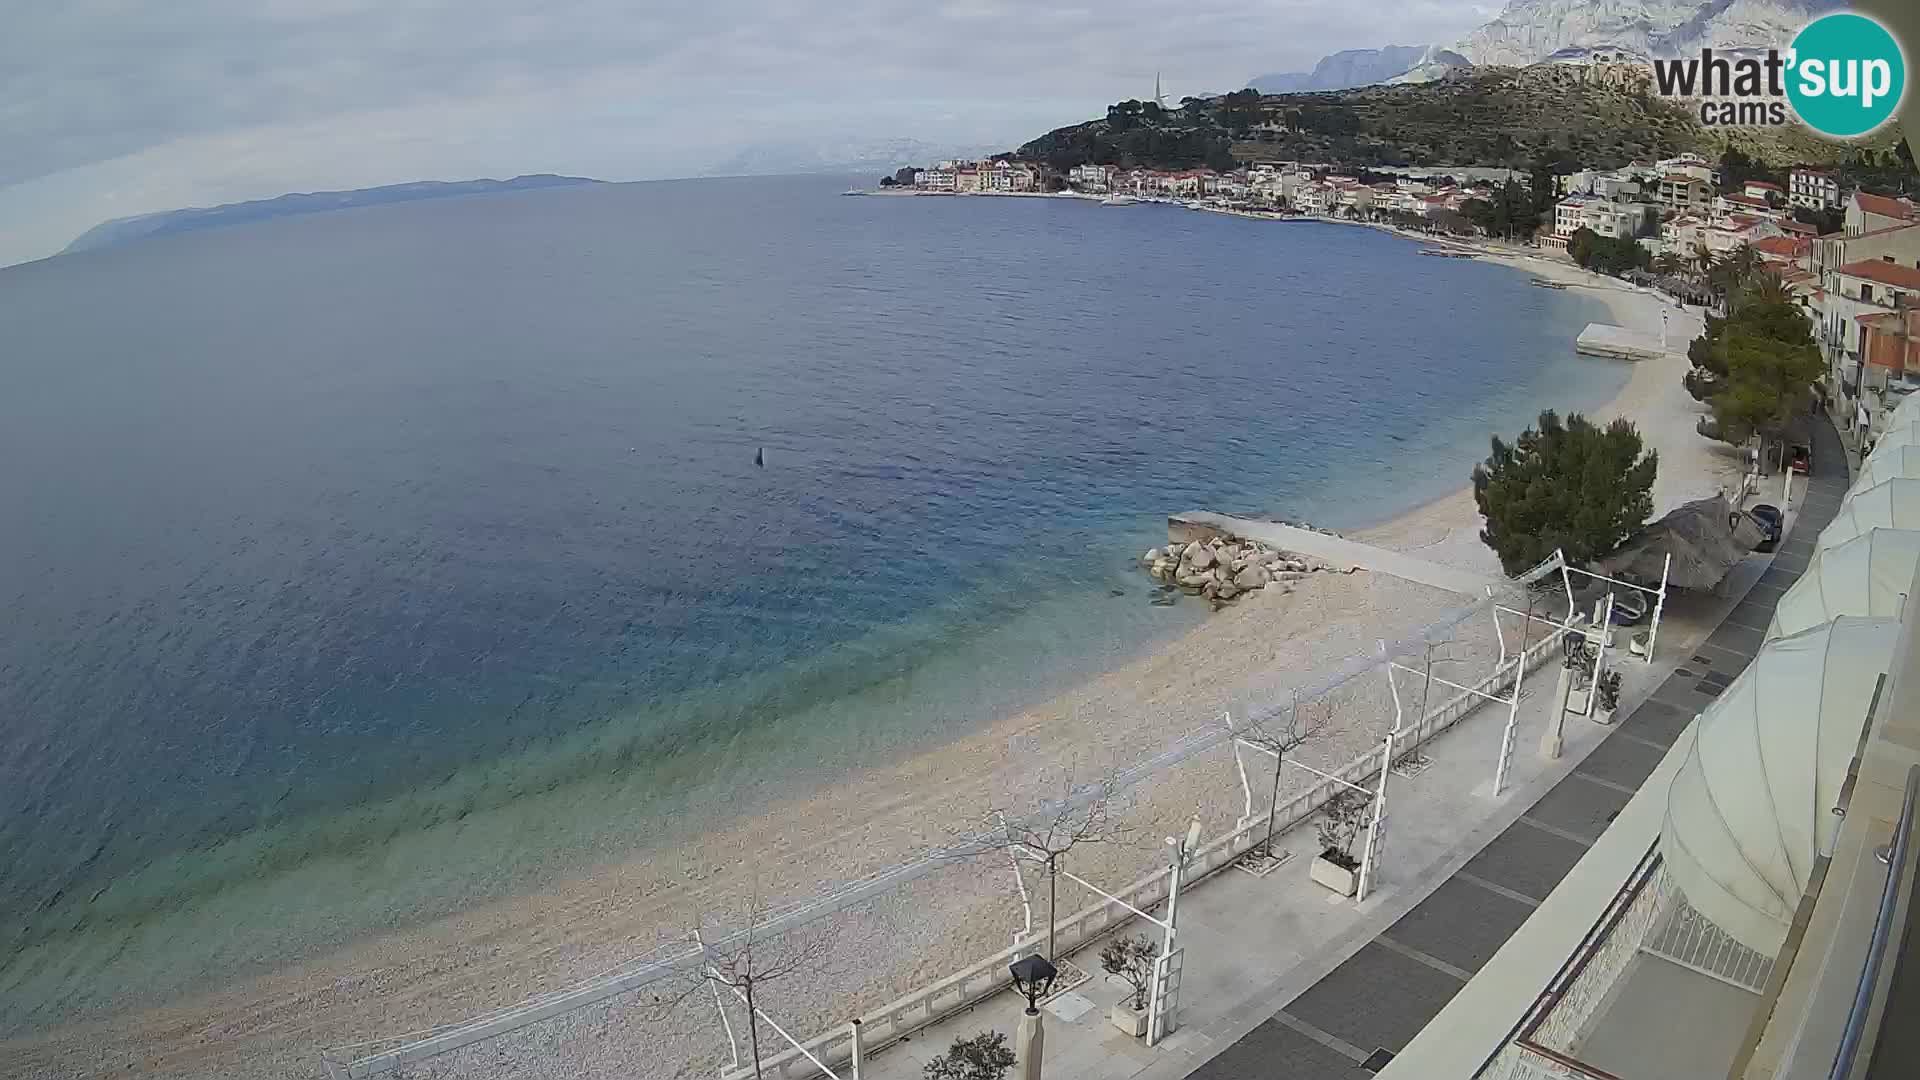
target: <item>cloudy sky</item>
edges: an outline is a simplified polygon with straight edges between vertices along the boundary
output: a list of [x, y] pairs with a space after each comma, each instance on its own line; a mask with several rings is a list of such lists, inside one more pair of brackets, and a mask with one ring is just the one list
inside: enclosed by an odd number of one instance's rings
[[1498, 0], [1104, 0], [1074, 4], [1031, 0], [703, 0], [680, 4], [627, 0], [62, 0], [13, 6], [0, 39], [0, 265], [47, 255], [104, 218], [309, 190], [550, 171], [622, 180], [703, 174], [745, 148], [915, 137], [939, 145], [1011, 146], [1049, 128], [1093, 116], [1107, 101], [1148, 94], [1157, 69], [1171, 95], [1234, 88], [1257, 73], [1308, 68], [1323, 54], [1343, 48], [1450, 41], [1494, 14]]

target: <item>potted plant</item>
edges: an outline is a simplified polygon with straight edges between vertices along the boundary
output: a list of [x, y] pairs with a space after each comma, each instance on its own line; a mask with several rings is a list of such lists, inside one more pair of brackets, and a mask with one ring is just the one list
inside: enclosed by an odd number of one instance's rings
[[924, 1068], [924, 1080], [1002, 1080], [1016, 1063], [1015, 1053], [1007, 1046], [1007, 1037], [999, 1031], [984, 1031], [971, 1037], [956, 1038], [947, 1051], [927, 1062]]
[[1099, 958], [1103, 971], [1126, 982], [1130, 989], [1129, 996], [1111, 1007], [1110, 1019], [1114, 1026], [1136, 1038], [1146, 1035], [1148, 1016], [1147, 1001], [1158, 953], [1157, 947], [1149, 937], [1140, 935], [1130, 938], [1114, 938], [1102, 949]]
[[1621, 682], [1621, 674], [1615, 670], [1602, 673], [1595, 691], [1595, 702], [1592, 718], [1597, 722], [1603, 724], [1611, 723], [1613, 715], [1618, 706]]
[[1369, 803], [1362, 793], [1347, 789], [1337, 793], [1324, 804], [1318, 826], [1318, 836], [1322, 851], [1311, 863], [1310, 879], [1344, 896], [1353, 896], [1357, 891], [1360, 862], [1352, 854], [1352, 849], [1364, 825]]

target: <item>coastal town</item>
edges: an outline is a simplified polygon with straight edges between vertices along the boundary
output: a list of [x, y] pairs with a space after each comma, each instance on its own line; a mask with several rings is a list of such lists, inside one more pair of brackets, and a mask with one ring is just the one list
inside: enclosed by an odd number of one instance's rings
[[[1920, 382], [1920, 210], [1912, 199], [1847, 188], [1837, 170], [1810, 166], [1791, 167], [1777, 180], [1728, 174], [1759, 171], [1737, 157], [1716, 162], [1694, 153], [1614, 168], [1551, 174], [1552, 191], [1536, 198], [1530, 187], [1538, 178], [1506, 168], [1347, 170], [1320, 163], [1253, 163], [1234, 170], [1129, 168], [1088, 162], [1058, 173], [1017, 160], [943, 161], [926, 168], [907, 167], [882, 180], [881, 191], [933, 195], [1046, 195], [1097, 200], [1106, 206], [1158, 203], [1258, 218], [1353, 222], [1466, 244], [1525, 245], [1536, 257], [1569, 260], [1662, 290], [1680, 302], [1712, 305], [1715, 267], [1731, 265], [1772, 274], [1808, 315], [1828, 366], [1825, 384], [1849, 434], [1870, 445], [1895, 408]], [[1624, 253], [1608, 264], [1582, 259], [1596, 240]]]

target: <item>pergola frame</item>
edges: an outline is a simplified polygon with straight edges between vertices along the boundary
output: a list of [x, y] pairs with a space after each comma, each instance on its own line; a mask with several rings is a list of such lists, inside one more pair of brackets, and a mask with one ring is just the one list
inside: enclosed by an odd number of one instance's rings
[[[1167, 872], [1169, 876], [1166, 915], [1164, 920], [1062, 867], [1058, 874], [1163, 931], [1162, 948], [1155, 960], [1153, 977], [1149, 986], [1149, 1010], [1147, 1044], [1152, 1046], [1173, 1029], [1172, 1016], [1177, 1003], [1179, 951], [1176, 947], [1178, 901], [1187, 861], [1198, 844], [1200, 825], [1197, 815], [1191, 822], [1186, 837], [1166, 837], [1166, 845], [1173, 850]], [[1031, 912], [1024, 884], [1021, 889], [1023, 907], [1027, 906], [1028, 933], [1016, 936], [1016, 947], [1031, 937]], [[1009, 850], [1022, 849], [1028, 858], [1037, 860], [1041, 857], [1024, 845], [1016, 844]], [[1017, 860], [1014, 867], [1018, 878]]]
[[1385, 810], [1385, 784], [1391, 758], [1392, 734], [1385, 740], [1383, 763], [1378, 784], [1374, 789], [1355, 784], [1341, 777], [1306, 764], [1291, 756], [1283, 757], [1275, 750], [1255, 744], [1237, 736], [1233, 738], [1235, 762], [1243, 790], [1244, 809], [1240, 824], [1245, 825], [1253, 819], [1253, 795], [1241, 752], [1243, 748], [1274, 758], [1280, 758], [1282, 766], [1295, 766], [1315, 776], [1368, 796], [1373, 800], [1374, 805], [1363, 849], [1355, 901], [1365, 901], [1373, 880], [1374, 858], [1378, 851]]

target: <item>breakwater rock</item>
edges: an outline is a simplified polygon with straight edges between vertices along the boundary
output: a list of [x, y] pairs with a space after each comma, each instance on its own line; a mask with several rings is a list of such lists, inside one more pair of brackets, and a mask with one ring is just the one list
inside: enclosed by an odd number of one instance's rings
[[1218, 536], [1149, 549], [1141, 558], [1142, 568], [1163, 586], [1163, 595], [1170, 595], [1175, 590], [1207, 599], [1217, 609], [1241, 597], [1272, 586], [1283, 586], [1329, 568], [1302, 555], [1273, 548], [1259, 542]]

